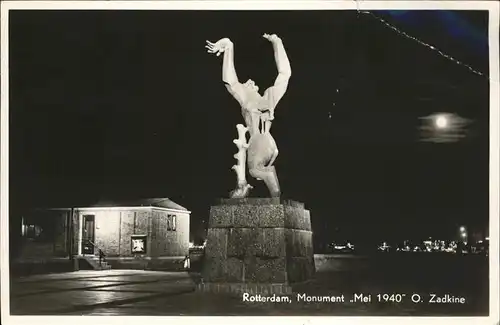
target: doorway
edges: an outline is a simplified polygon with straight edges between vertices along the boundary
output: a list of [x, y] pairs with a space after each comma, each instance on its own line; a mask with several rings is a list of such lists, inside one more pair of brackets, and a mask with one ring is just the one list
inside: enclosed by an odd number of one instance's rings
[[82, 249], [82, 253], [85, 255], [94, 255], [95, 230], [95, 216], [93, 215], [84, 215], [83, 218], [83, 228]]

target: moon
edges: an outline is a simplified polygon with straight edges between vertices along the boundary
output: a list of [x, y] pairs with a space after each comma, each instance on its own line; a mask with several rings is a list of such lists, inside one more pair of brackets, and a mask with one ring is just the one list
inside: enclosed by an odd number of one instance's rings
[[459, 116], [455, 113], [437, 112], [430, 115], [418, 118], [422, 120], [420, 126], [421, 133], [420, 136], [420, 140], [426, 142], [443, 143], [456, 142], [463, 138], [470, 136], [466, 127], [474, 121]]
[[448, 120], [446, 116], [441, 115], [436, 117], [435, 122], [437, 128], [442, 129], [446, 128], [448, 125]]

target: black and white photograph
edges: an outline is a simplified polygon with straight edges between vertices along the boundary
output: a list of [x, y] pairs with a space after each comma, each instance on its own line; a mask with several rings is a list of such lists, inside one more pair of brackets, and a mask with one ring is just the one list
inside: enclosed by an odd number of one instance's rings
[[[7, 1], [2, 3], [1, 228], [2, 324], [14, 324], [25, 316], [59, 316], [55, 320], [72, 322], [75, 316], [147, 316], [161, 323], [174, 316], [302, 316], [312, 323], [318, 315], [335, 324], [337, 317], [389, 318], [384, 323], [418, 322], [422, 317], [466, 324], [498, 324], [498, 241], [499, 3], [492, 1], [358, 1], [152, 1], [29, 2]], [[79, 322], [93, 323], [92, 318], [79, 318]]]

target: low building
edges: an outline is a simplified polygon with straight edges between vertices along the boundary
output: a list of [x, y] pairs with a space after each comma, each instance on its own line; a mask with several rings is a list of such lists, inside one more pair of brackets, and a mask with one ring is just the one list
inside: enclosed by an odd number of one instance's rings
[[181, 267], [183, 259], [189, 254], [189, 243], [190, 211], [167, 198], [155, 198], [124, 202], [102, 202], [88, 207], [56, 208], [38, 210], [29, 215], [23, 217], [22, 226], [23, 248], [20, 255], [21, 260], [32, 259], [65, 258], [79, 260], [92, 260], [102, 252], [108, 264], [115, 268], [146, 269], [169, 269]]

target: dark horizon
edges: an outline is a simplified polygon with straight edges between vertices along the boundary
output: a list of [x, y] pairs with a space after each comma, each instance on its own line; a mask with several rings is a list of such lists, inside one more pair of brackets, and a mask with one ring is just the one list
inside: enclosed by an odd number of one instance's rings
[[[355, 241], [453, 235], [461, 224], [487, 231], [489, 215], [489, 80], [413, 41], [403, 37], [370, 16], [350, 11], [250, 12], [88, 11], [10, 11], [10, 208], [13, 221], [23, 209], [37, 206], [85, 204], [104, 199], [139, 197], [167, 197], [191, 210], [193, 230], [207, 219], [210, 205], [233, 189], [236, 179], [231, 167], [234, 163], [236, 124], [243, 123], [238, 104], [226, 91], [221, 80], [221, 59], [208, 54], [204, 48], [205, 41], [228, 37], [235, 43], [235, 64], [241, 82], [251, 77], [263, 90], [272, 84], [277, 75], [271, 46], [260, 36], [264, 33], [276, 33], [283, 39], [293, 70], [288, 90], [276, 109], [272, 132], [280, 152], [275, 164], [284, 197], [305, 203], [310, 210], [315, 241], [330, 241], [337, 228]], [[457, 27], [461, 19], [470, 23], [468, 34], [438, 29], [439, 11], [414, 11], [410, 25], [393, 18], [394, 24], [482, 72], [488, 73], [488, 12], [443, 12], [455, 16]], [[457, 143], [436, 144], [419, 141], [420, 118], [437, 112], [451, 112], [471, 120], [468, 136]], [[254, 189], [250, 196], [267, 196], [267, 190], [262, 183], [248, 177]], [[381, 16], [390, 20], [392, 14], [380, 12]]]

